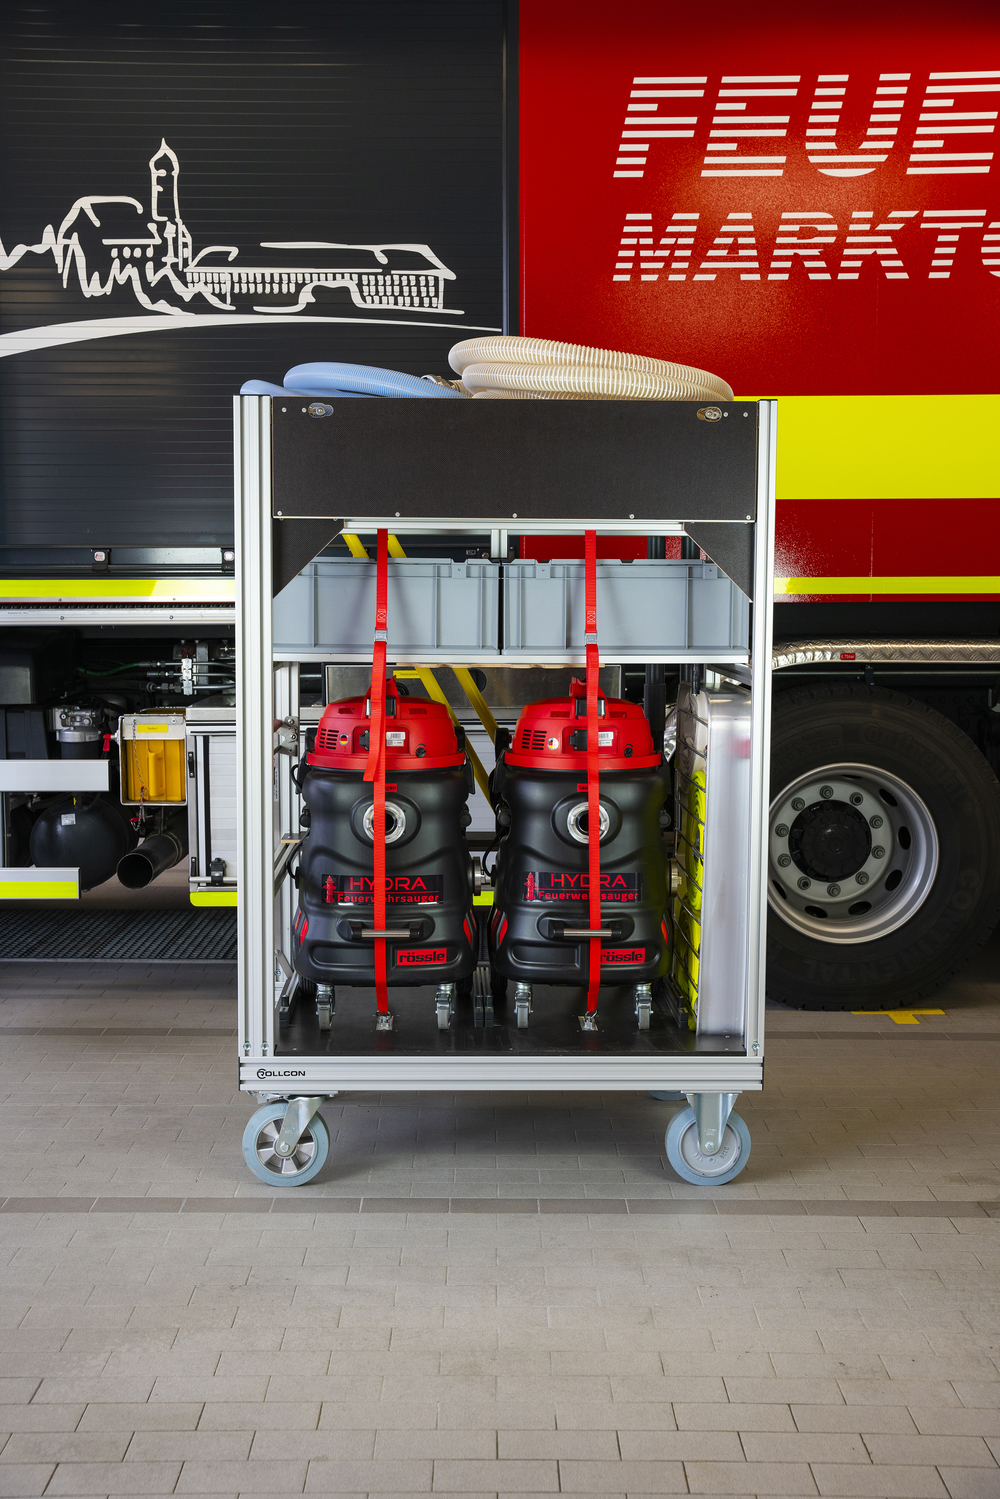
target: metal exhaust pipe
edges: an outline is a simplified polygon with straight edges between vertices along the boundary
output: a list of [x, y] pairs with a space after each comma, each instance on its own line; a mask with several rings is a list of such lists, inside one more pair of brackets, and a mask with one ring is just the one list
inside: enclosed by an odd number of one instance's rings
[[117, 878], [127, 888], [136, 890], [145, 888], [161, 874], [178, 863], [188, 852], [186, 826], [182, 832], [168, 831], [147, 838], [134, 850], [121, 859], [117, 867]]

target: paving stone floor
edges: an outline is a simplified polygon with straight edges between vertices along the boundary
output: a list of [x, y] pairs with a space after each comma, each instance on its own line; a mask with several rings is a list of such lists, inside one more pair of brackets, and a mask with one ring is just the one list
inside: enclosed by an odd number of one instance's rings
[[239, 1142], [253, 1103], [235, 1090], [233, 973], [226, 966], [7, 964], [0, 973], [0, 1496], [285, 1495], [669, 1495], [915, 1499], [1000, 1499], [1000, 942], [994, 941], [937, 1002], [947, 1013], [901, 1026], [888, 1017], [769, 1012], [765, 1093], [740, 1099], [754, 1145], [745, 1174], [709, 1195], [678, 1180], [664, 1160], [663, 1132], [673, 1107], [642, 1095], [343, 1095], [323, 1109], [334, 1139], [329, 1164], [315, 1184], [277, 1196], [246, 1172]]

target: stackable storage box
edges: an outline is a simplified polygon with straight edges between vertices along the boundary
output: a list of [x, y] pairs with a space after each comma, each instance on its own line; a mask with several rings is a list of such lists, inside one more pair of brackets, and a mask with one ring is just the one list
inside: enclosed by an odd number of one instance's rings
[[[672, 660], [687, 658], [702, 661], [748, 650], [749, 608], [747, 599], [714, 563], [676, 560], [607, 561], [597, 563], [597, 601], [602, 658], [649, 660], [668, 653]], [[582, 561], [514, 561], [505, 564], [503, 655], [508, 659], [577, 661], [584, 655], [584, 565]]]
[[[460, 562], [444, 559], [391, 559], [388, 565], [388, 586], [392, 603], [388, 623], [388, 653], [391, 660], [417, 659], [421, 662], [488, 659], [499, 656], [499, 564], [484, 559]], [[323, 559], [313, 562], [279, 594], [274, 603], [273, 627], [275, 648], [300, 658], [335, 655], [339, 660], [371, 659], [371, 638], [375, 604], [375, 563], [355, 558]]]

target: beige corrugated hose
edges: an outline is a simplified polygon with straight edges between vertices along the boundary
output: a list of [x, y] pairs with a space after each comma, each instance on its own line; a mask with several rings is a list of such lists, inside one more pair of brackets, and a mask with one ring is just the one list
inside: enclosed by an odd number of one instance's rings
[[732, 401], [732, 388], [719, 377], [700, 369], [639, 355], [541, 339], [510, 336], [493, 336], [463, 341], [450, 349], [449, 362], [461, 379], [461, 387], [477, 398]]

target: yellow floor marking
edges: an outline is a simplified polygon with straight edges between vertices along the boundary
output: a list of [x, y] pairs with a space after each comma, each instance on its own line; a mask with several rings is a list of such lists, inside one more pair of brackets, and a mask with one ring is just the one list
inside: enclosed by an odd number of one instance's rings
[[901, 1009], [877, 1011], [867, 1010], [855, 1011], [851, 1014], [860, 1015], [887, 1015], [897, 1024], [902, 1025], [918, 1025], [917, 1015], [943, 1015], [947, 1012], [940, 1009]]

